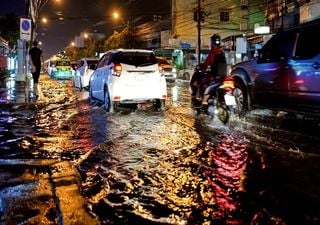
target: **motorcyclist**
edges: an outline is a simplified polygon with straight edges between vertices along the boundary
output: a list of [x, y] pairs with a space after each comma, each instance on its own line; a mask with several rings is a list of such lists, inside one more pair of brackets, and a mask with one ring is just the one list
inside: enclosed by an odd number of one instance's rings
[[202, 99], [202, 104], [201, 108], [206, 111], [208, 107], [208, 100], [213, 92], [218, 88], [220, 84], [219, 82], [219, 78], [224, 77], [226, 72], [226, 62], [225, 55], [221, 48], [220, 49], [221, 42], [221, 38], [218, 34], [214, 34], [214, 35], [210, 37], [211, 48], [209, 53], [203, 64], [201, 69], [205, 71], [210, 65], [210, 69], [207, 75], [207, 80], [210, 82], [204, 92]]

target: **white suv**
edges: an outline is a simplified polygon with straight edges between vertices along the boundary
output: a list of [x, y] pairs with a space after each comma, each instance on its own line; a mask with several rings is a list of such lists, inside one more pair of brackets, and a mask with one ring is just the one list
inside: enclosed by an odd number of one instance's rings
[[114, 111], [115, 107], [126, 104], [136, 104], [150, 102], [158, 109], [163, 110], [165, 105], [165, 101], [167, 97], [167, 87], [165, 78], [158, 64], [153, 51], [138, 49], [119, 49], [106, 52], [100, 59], [95, 70], [90, 79], [89, 88], [89, 95], [91, 99], [95, 99], [103, 101], [105, 109], [110, 112]]

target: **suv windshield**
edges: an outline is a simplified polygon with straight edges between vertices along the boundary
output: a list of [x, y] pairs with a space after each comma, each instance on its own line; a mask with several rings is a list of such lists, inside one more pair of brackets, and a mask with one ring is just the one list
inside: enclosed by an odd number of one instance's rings
[[56, 64], [56, 66], [70, 66], [71, 65], [69, 61], [57, 61]]
[[120, 52], [114, 56], [114, 63], [122, 63], [130, 65], [139, 66], [146, 66], [150, 65], [157, 64], [157, 61], [153, 53], [147, 52]]

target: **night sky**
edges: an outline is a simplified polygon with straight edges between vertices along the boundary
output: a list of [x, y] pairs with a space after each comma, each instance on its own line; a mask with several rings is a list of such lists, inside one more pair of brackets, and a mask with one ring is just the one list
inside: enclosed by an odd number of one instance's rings
[[13, 13], [18, 16], [23, 16], [25, 13], [25, 0], [0, 0], [0, 16], [3, 16], [9, 13]]
[[[170, 14], [169, 7], [169, 0], [50, 0], [40, 13], [40, 18], [44, 17], [48, 18], [48, 24], [43, 24], [39, 21], [37, 28], [38, 36], [35, 38], [43, 43], [41, 47], [43, 49], [45, 57], [47, 58], [68, 46], [73, 41], [75, 36], [77, 36], [82, 32], [90, 32], [105, 33], [108, 35], [112, 34], [114, 30], [119, 29], [120, 21], [115, 21], [112, 17], [112, 12], [116, 9], [120, 10], [126, 22], [129, 18], [130, 23], [138, 23], [144, 21], [152, 20], [153, 14]], [[24, 17], [25, 13], [25, 0], [0, 0], [0, 16], [13, 12], [18, 16]]]

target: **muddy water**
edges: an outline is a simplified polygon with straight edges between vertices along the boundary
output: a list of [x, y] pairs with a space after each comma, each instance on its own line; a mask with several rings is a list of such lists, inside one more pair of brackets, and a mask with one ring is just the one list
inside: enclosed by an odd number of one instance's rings
[[42, 85], [44, 97], [36, 104], [13, 109], [9, 107], [3, 110], [0, 117], [2, 124], [0, 128], [1, 140], [1, 156], [16, 158], [26, 157], [63, 159], [71, 161], [78, 168], [83, 180], [82, 189], [83, 194], [88, 200], [89, 209], [98, 217], [102, 224], [319, 224], [320, 178], [315, 171], [319, 171], [319, 157], [315, 149], [319, 149], [318, 126], [310, 126], [314, 131], [305, 134], [299, 129], [290, 131], [279, 123], [274, 127], [265, 124], [255, 116], [248, 120], [233, 119], [228, 127], [215, 120], [211, 121], [196, 116], [190, 106], [187, 83], [179, 81], [168, 85], [169, 98], [165, 112], [156, 112], [150, 109], [124, 110], [114, 114], [107, 114], [99, 104], [89, 105], [88, 93], [75, 90], [69, 81], [54, 81], [44, 78]]

